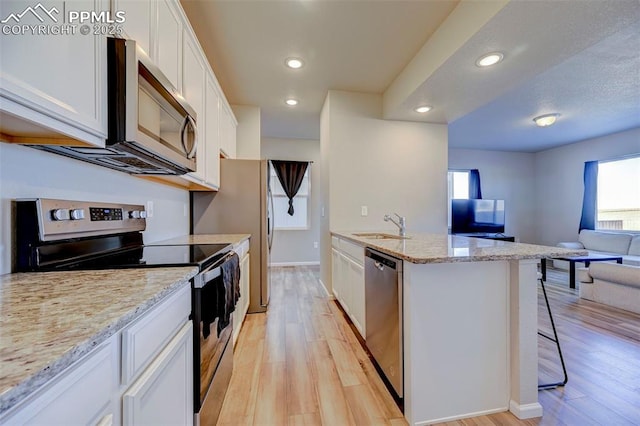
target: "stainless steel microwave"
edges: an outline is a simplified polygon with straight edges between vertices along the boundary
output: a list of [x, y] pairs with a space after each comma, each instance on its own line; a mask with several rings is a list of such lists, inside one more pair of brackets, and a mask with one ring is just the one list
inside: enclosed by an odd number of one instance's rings
[[195, 170], [198, 133], [196, 113], [159, 69], [151, 61], [142, 49], [138, 48], [134, 40], [107, 38], [107, 69], [108, 135], [104, 148], [60, 146], [50, 145], [33, 146], [36, 148], [60, 154], [132, 174], [163, 175], [181, 175]]

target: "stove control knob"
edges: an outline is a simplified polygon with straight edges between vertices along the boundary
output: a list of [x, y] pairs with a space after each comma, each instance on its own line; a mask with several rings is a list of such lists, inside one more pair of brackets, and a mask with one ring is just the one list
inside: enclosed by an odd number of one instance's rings
[[55, 209], [51, 211], [51, 216], [54, 221], [59, 221], [70, 220], [70, 213], [68, 209]]
[[135, 211], [129, 211], [128, 215], [130, 219], [143, 219], [147, 217], [145, 211], [137, 211], [133, 210]]
[[81, 220], [85, 218], [85, 216], [84, 209], [72, 209], [70, 212], [70, 216], [71, 220]]

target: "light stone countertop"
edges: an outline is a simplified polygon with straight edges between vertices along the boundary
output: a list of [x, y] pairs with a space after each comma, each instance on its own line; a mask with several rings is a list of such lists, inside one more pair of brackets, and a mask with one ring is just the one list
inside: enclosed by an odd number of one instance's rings
[[180, 288], [189, 284], [189, 280], [199, 271], [196, 267], [158, 268], [56, 272], [41, 272], [0, 275], [0, 413], [6, 411], [66, 368]]
[[251, 237], [251, 234], [198, 234], [196, 235], [187, 235], [173, 238], [156, 242], [149, 243], [146, 245], [160, 245], [183, 244], [220, 244], [222, 243], [237, 244]]
[[[530, 259], [538, 259], [562, 256], [574, 256], [587, 254], [586, 250], [577, 250], [546, 246], [458, 236], [443, 234], [407, 234], [407, 239], [380, 239], [370, 238], [354, 235], [365, 231], [343, 232], [332, 231], [331, 235], [348, 240], [363, 247], [368, 247], [416, 264], [511, 260]], [[381, 234], [392, 234], [387, 231], [380, 231]]]

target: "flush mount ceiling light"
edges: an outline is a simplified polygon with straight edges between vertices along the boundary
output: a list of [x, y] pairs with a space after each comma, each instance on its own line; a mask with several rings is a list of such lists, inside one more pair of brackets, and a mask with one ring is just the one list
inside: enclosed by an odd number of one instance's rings
[[533, 120], [538, 127], [547, 127], [553, 125], [556, 121], [560, 114], [556, 113], [551, 113], [553, 114], [547, 114], [536, 117]]
[[285, 63], [289, 68], [294, 69], [298, 69], [302, 67], [303, 65], [303, 61], [298, 58], [292, 57], [286, 59]]
[[293, 98], [289, 98], [285, 100], [285, 103], [289, 106], [296, 106], [298, 104], [298, 100], [297, 100]]
[[419, 113], [424, 113], [429, 112], [432, 108], [431, 106], [423, 105], [415, 108], [414, 111], [418, 112]]
[[497, 64], [503, 60], [504, 56], [501, 52], [493, 52], [482, 56], [476, 60], [476, 65], [479, 67], [486, 67]]

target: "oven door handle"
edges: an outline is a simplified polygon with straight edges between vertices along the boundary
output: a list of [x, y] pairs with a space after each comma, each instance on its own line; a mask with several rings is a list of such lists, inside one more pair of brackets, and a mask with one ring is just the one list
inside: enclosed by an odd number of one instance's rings
[[201, 288], [205, 286], [209, 282], [213, 280], [221, 275], [221, 267], [225, 262], [229, 260], [231, 256], [236, 252], [230, 250], [225, 256], [213, 265], [212, 265], [207, 269], [203, 271], [200, 275], [201, 279], [195, 281], [195, 288]]

